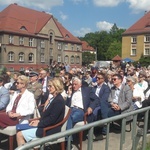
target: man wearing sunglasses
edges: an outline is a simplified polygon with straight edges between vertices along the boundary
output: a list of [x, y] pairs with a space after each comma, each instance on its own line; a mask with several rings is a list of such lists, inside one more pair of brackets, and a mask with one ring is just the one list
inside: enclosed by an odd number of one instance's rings
[[[108, 117], [116, 116], [117, 115], [124, 113], [129, 112], [133, 110], [132, 101], [132, 92], [129, 86], [127, 85], [122, 84], [123, 79], [121, 75], [119, 74], [114, 74], [112, 78], [113, 83], [114, 87], [111, 88], [111, 92], [109, 96], [108, 101], [110, 103], [110, 107], [108, 111]], [[128, 120], [132, 119], [130, 118], [130, 117], [126, 119]]]

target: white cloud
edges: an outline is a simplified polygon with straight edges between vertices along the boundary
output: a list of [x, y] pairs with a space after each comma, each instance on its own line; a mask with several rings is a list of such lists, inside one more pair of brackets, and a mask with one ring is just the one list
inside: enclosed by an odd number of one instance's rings
[[64, 1], [63, 3], [63, 0], [0, 0], [0, 4], [3, 5], [7, 5], [11, 4], [16, 3], [19, 5], [32, 8], [37, 8], [45, 10], [49, 10], [54, 6], [59, 6], [63, 5]]
[[65, 20], [69, 17], [66, 15], [62, 12], [60, 12], [60, 16], [62, 20]]
[[86, 0], [72, 0], [73, 2], [73, 3], [77, 4], [82, 3], [88, 3], [88, 1]]
[[86, 34], [92, 32], [90, 28], [81, 28], [81, 29], [77, 31], [78, 30], [74, 31], [74, 35], [80, 37], [84, 37], [85, 35]]
[[133, 10], [134, 13], [138, 13], [142, 11], [144, 12], [145, 11], [149, 11], [150, 9], [150, 1], [148, 0], [127, 0], [125, 1], [129, 3], [129, 7]]
[[116, 6], [120, 3], [124, 1], [125, 0], [93, 0], [93, 2], [95, 6], [104, 7], [112, 7]]
[[96, 23], [96, 27], [100, 30], [109, 31], [112, 27], [114, 24], [104, 21], [101, 21]]

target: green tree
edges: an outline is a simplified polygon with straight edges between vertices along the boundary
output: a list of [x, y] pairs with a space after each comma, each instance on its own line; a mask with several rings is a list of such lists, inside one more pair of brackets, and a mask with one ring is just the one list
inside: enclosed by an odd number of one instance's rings
[[82, 55], [82, 65], [88, 65], [92, 63], [95, 59], [95, 54], [91, 54], [90, 52], [83, 52]]

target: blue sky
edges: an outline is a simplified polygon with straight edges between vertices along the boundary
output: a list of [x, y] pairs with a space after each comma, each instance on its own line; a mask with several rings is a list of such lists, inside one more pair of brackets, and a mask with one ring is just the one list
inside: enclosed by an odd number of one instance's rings
[[7, 7], [9, 5], [13, 3], [17, 3], [19, 5], [33, 9], [41, 11], [44, 11], [48, 13], [53, 14], [54, 17], [58, 19], [59, 22], [75, 36], [83, 37], [86, 34], [92, 32], [100, 31], [104, 30], [109, 31], [113, 24], [116, 23], [119, 28], [122, 28], [127, 29], [137, 21], [144, 15], [145, 11], [149, 11], [150, 9], [150, 4], [149, 0], [0, 0], [0, 11]]

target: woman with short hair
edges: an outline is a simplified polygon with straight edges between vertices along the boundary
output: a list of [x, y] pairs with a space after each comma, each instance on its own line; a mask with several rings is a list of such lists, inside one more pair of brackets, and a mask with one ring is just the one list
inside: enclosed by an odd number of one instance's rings
[[[13, 126], [19, 123], [27, 123], [30, 118], [30, 117], [34, 112], [35, 104], [34, 95], [26, 89], [29, 81], [27, 76], [22, 75], [20, 76], [19, 76], [16, 83], [17, 89], [14, 94], [6, 108], [6, 112], [1, 112], [0, 115], [0, 127], [4, 128], [8, 126]], [[17, 119], [20, 118], [19, 120]]]
[[[18, 146], [19, 146], [25, 143], [25, 141], [28, 142], [37, 137], [42, 137], [43, 135], [43, 128], [50, 126], [52, 126], [62, 121], [64, 117], [65, 109], [65, 102], [61, 94], [63, 91], [64, 90], [63, 83], [59, 78], [54, 78], [50, 80], [49, 81], [48, 85], [49, 93], [52, 95], [51, 98], [46, 101], [44, 107], [42, 114], [40, 119], [38, 119], [31, 121], [29, 125], [36, 127], [30, 129], [24, 130], [17, 132], [17, 140]], [[61, 131], [61, 126], [59, 126], [55, 128], [48, 131], [46, 135], [50, 135]]]

